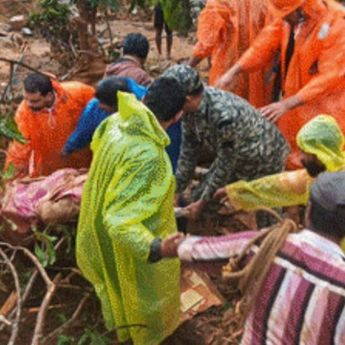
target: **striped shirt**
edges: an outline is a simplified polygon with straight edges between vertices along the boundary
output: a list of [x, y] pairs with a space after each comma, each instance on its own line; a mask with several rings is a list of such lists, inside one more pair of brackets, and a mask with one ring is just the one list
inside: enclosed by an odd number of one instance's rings
[[[332, 344], [345, 345], [345, 256], [338, 245], [308, 230], [304, 230], [296, 234], [290, 234], [275, 259], [264, 281], [255, 305], [246, 321], [244, 333], [241, 345], [248, 345], [281, 344], [288, 345], [296, 344], [309, 345], [325, 345]], [[179, 245], [178, 254], [181, 260], [192, 261], [205, 261], [226, 259], [241, 252], [245, 246], [257, 233], [252, 231], [220, 237], [188, 237]]]

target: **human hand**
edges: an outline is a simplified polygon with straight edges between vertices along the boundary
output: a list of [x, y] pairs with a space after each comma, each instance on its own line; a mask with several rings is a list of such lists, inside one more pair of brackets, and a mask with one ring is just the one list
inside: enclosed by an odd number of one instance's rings
[[178, 232], [178, 233], [172, 235], [163, 240], [162, 239], [160, 250], [161, 257], [178, 257], [177, 252], [179, 244], [184, 240], [185, 236], [183, 233]]
[[260, 109], [261, 114], [269, 121], [273, 123], [275, 123], [280, 117], [286, 113], [289, 109], [284, 101], [280, 101], [280, 102], [273, 103]]
[[221, 206], [219, 210], [218, 211], [219, 214], [224, 215], [228, 215], [232, 213], [234, 209], [234, 208], [231, 203], [231, 201], [227, 192], [226, 187], [224, 187], [217, 190], [213, 197], [220, 202]]
[[237, 75], [241, 70], [240, 66], [239, 65], [235, 65], [227, 71], [221, 78], [219, 78], [215, 85], [216, 88], [227, 90], [231, 88], [234, 88], [234, 84], [235, 78]]
[[204, 200], [199, 200], [197, 201], [192, 203], [186, 207], [184, 209], [184, 213], [186, 214], [186, 218], [193, 220], [197, 220], [199, 217], [202, 211], [206, 205], [208, 203]]
[[222, 201], [226, 198], [228, 198], [226, 187], [222, 187], [224, 188], [220, 188], [214, 193], [213, 198], [217, 200]]
[[181, 196], [181, 194], [180, 193], [176, 193], [174, 196], [174, 202], [173, 200], [174, 206], [175, 208], [180, 206], [179, 203]]
[[299, 97], [295, 95], [285, 99], [279, 102], [273, 103], [260, 109], [261, 113], [265, 117], [270, 121], [274, 123], [283, 115], [290, 110], [294, 109], [295, 108], [304, 104], [299, 98]]

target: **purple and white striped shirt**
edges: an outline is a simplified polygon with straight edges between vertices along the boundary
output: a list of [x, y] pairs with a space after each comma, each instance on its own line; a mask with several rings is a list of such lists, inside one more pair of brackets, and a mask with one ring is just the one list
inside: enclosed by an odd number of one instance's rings
[[[241, 345], [290, 345], [294, 344], [309, 345], [345, 345], [345, 256], [339, 246], [309, 230], [304, 230], [298, 233], [289, 235], [285, 243], [278, 253], [264, 281], [256, 303], [246, 322]], [[241, 252], [250, 239], [258, 233], [251, 231], [219, 237], [188, 237], [179, 245], [178, 254], [181, 260], [190, 261], [208, 261], [226, 259]]]

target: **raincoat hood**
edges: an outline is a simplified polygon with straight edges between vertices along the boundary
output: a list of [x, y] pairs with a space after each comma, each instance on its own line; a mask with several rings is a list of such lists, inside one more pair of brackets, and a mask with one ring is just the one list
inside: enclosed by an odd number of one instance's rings
[[326, 167], [328, 172], [333, 172], [341, 170], [345, 164], [345, 157], [343, 149], [345, 138], [338, 124], [333, 117], [326, 115], [319, 115], [302, 127], [297, 136], [297, 144], [300, 149], [307, 153], [316, 155], [316, 156]]
[[210, 10], [215, 11], [226, 21], [230, 22], [231, 16], [236, 13], [235, 12], [232, 5], [230, 1], [226, 0], [208, 0], [207, 3], [207, 8]]
[[268, 0], [267, 5], [271, 13], [276, 17], [282, 18], [288, 15], [300, 7], [302, 8], [307, 17], [311, 18], [316, 19], [322, 16], [327, 10], [327, 5], [337, 6], [336, 2], [332, 0], [326, 0], [326, 2], [321, 0]]
[[[297, 8], [301, 7], [304, 3], [308, 1], [309, 0], [267, 0], [267, 5], [271, 13], [276, 17], [282, 18], [296, 10]], [[313, 1], [314, 3], [314, 0], [310, 0]]]
[[155, 116], [142, 102], [138, 101], [134, 95], [124, 92], [118, 92], [118, 110], [121, 121], [119, 125], [120, 129], [132, 135], [143, 135], [151, 139], [161, 146], [165, 147], [169, 145], [170, 141], [169, 137], [165, 131], [161, 126]]

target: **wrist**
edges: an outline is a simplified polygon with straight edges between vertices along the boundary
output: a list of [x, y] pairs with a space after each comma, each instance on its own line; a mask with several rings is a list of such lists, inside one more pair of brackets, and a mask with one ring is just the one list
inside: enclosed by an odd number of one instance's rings
[[148, 259], [148, 262], [153, 263], [160, 261], [162, 258], [162, 249], [161, 251], [162, 245], [162, 240], [159, 238], [155, 238], [151, 243], [150, 247], [150, 251]]
[[303, 102], [296, 96], [291, 96], [283, 101], [284, 104], [287, 110], [291, 110], [303, 104]]

